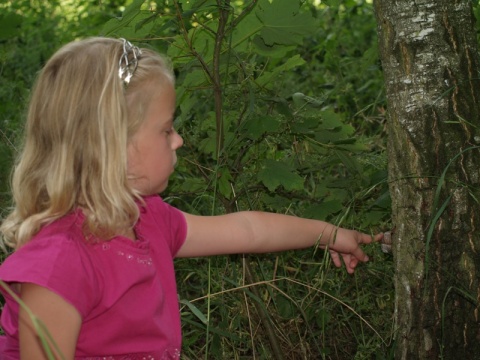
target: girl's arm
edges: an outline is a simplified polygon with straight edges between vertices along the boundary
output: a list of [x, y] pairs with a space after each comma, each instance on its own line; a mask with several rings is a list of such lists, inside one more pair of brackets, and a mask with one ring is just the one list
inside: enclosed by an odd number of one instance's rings
[[[69, 360], [74, 359], [77, 340], [81, 324], [81, 317], [77, 310], [69, 303], [55, 293], [43, 287], [34, 284], [26, 283], [22, 283], [20, 295], [22, 300], [35, 316], [45, 325], [64, 357], [60, 356], [50, 341], [49, 344], [56, 359], [65, 359]], [[41, 360], [48, 359], [40, 339], [28, 313], [20, 306], [19, 317], [19, 334], [20, 352], [21, 360]]]
[[187, 236], [184, 244], [177, 255], [181, 257], [194, 257], [223, 254], [244, 253], [263, 253], [305, 248], [312, 246], [318, 243], [321, 248], [328, 248], [332, 256], [332, 260], [337, 267], [341, 266], [341, 256], [348, 272], [352, 273], [359, 262], [366, 262], [368, 258], [360, 247], [360, 244], [366, 244], [375, 241], [379, 241], [382, 237], [381, 233], [374, 237], [351, 230], [343, 229], [322, 221], [305, 219], [292, 216], [271, 213], [247, 211], [218, 216], [197, 216], [185, 213], [187, 224]]

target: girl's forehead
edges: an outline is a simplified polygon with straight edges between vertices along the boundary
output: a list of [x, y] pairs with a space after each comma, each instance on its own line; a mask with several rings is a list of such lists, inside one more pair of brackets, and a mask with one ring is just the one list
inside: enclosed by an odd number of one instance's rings
[[174, 88], [172, 84], [162, 84], [161, 86], [155, 87], [151, 89], [150, 96], [150, 102], [156, 102], [161, 101], [163, 102], [169, 99], [168, 103], [164, 103], [164, 106], [170, 105], [172, 98], [175, 103], [176, 101], [176, 93]]
[[148, 108], [149, 105], [154, 102], [157, 102], [163, 98], [167, 97], [171, 98], [172, 96], [176, 99], [176, 95], [174, 87], [171, 81], [164, 79], [163, 81], [159, 80], [153, 80], [145, 82], [143, 85], [140, 85], [129, 94], [127, 96], [128, 104], [133, 110], [139, 106], [144, 109]]
[[154, 96], [159, 96], [167, 94], [167, 92], [170, 96], [171, 94], [175, 95], [175, 89], [173, 83], [168, 79], [163, 78], [165, 79], [158, 79], [151, 81], [147, 84], [145, 85], [144, 90]]
[[173, 84], [165, 84], [165, 83], [160, 86], [156, 87], [152, 89], [150, 95], [150, 99], [148, 103], [149, 106], [154, 106], [158, 109], [160, 107], [166, 110], [176, 106], [176, 94], [174, 89]]

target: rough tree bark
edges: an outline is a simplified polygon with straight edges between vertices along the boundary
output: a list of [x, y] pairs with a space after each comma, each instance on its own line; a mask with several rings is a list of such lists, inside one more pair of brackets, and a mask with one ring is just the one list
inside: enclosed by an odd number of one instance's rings
[[475, 22], [471, 0], [376, 0], [375, 8], [378, 24], [379, 43], [386, 88], [388, 112], [388, 134], [389, 180], [393, 209], [393, 244], [395, 267], [396, 301], [396, 359], [480, 359], [480, 193], [479, 189], [480, 175], [480, 102], [479, 61]]

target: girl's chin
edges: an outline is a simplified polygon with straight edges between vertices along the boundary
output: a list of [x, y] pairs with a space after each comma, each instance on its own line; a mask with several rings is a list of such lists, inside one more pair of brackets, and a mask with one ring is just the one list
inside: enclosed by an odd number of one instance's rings
[[167, 180], [167, 182], [163, 184], [156, 187], [152, 187], [138, 186], [138, 184], [132, 184], [132, 188], [136, 191], [143, 196], [148, 196], [153, 195], [160, 194], [167, 188], [168, 182]]
[[166, 190], [166, 189], [168, 185], [168, 179], [165, 183], [158, 187], [157, 187], [153, 193], [154, 194], [159, 194]]

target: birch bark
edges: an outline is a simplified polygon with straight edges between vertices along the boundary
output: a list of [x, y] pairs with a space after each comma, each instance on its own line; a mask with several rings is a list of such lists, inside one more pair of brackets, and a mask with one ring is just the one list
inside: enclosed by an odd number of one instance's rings
[[480, 359], [480, 193], [479, 189], [480, 175], [480, 102], [479, 61], [475, 22], [470, 0], [376, 0], [375, 4], [380, 48], [388, 106], [388, 135], [389, 179], [392, 201], [396, 299], [396, 359]]

